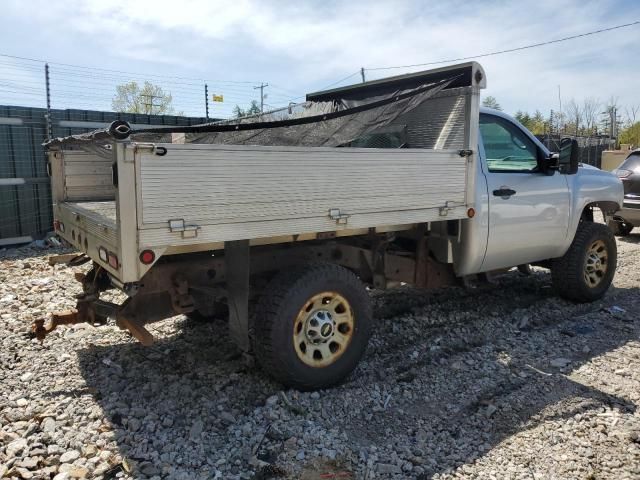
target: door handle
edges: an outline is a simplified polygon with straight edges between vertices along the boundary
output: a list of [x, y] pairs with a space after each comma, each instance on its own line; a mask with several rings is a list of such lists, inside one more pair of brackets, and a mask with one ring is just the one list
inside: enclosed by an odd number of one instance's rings
[[499, 189], [493, 190], [493, 195], [498, 197], [507, 198], [511, 197], [512, 195], [516, 194], [516, 191], [508, 187], [503, 186]]

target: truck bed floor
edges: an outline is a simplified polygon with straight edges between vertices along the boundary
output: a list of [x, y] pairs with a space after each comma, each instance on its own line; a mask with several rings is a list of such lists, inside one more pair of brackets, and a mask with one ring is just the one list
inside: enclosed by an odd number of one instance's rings
[[65, 202], [65, 205], [71, 210], [75, 211], [85, 217], [98, 224], [103, 225], [111, 229], [116, 229], [116, 203], [114, 199], [110, 201], [96, 201], [74, 202]]

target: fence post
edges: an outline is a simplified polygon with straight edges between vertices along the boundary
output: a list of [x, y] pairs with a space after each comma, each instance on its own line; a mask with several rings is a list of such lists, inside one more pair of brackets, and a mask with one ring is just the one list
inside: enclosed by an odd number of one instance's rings
[[204, 86], [205, 94], [205, 105], [206, 119], [209, 120], [209, 114], [208, 95], [208, 86], [206, 82]]
[[45, 63], [45, 76], [46, 98], [46, 112], [45, 116], [46, 124], [46, 131], [47, 139], [51, 139], [52, 137], [51, 107], [50, 96], [50, 84], [49, 67], [48, 63]]

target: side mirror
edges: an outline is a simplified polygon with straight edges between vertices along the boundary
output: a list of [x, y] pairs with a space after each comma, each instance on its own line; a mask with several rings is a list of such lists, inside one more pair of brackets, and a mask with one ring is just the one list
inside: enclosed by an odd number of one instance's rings
[[562, 138], [560, 144], [560, 150], [558, 156], [558, 166], [561, 173], [572, 175], [577, 173], [579, 162], [579, 147], [577, 142], [575, 139], [567, 138]]

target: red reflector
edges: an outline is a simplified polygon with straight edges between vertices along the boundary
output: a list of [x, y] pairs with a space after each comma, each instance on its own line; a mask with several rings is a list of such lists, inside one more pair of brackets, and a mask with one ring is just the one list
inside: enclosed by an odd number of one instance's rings
[[475, 212], [476, 213], [474, 208], [469, 208], [467, 212], [468, 218], [472, 218], [475, 216]]
[[108, 262], [111, 267], [117, 270], [119, 265], [118, 258], [114, 253], [110, 252], [109, 251], [108, 258]]
[[145, 250], [141, 252], [139, 257], [141, 262], [146, 265], [152, 264], [155, 259], [155, 253], [151, 250]]

